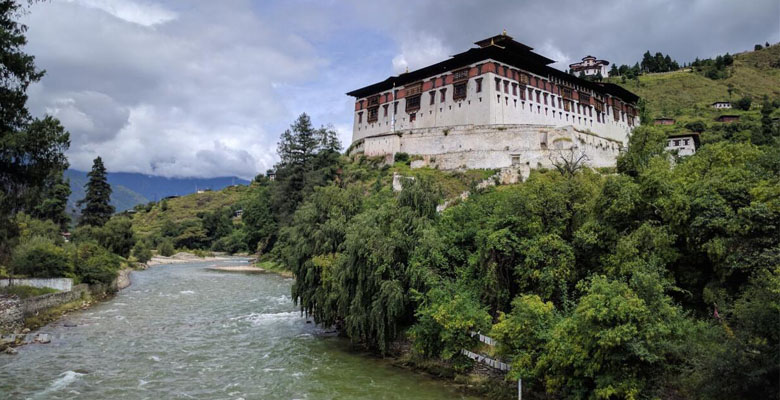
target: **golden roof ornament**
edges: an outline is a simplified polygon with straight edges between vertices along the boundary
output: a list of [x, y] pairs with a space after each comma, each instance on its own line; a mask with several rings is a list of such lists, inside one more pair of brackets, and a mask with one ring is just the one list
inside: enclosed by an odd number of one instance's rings
[[502, 35], [505, 36], [507, 36], [507, 32], [506, 29], [503, 29]]

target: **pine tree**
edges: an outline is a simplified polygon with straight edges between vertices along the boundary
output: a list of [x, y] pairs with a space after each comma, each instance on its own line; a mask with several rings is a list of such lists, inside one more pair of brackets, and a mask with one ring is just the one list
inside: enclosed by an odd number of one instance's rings
[[619, 71], [617, 66], [616, 64], [612, 64], [612, 66], [609, 72], [609, 76], [611, 77], [615, 77], [619, 75]]
[[106, 170], [100, 156], [94, 160], [92, 170], [88, 173], [89, 181], [85, 186], [86, 190], [86, 195], [84, 199], [80, 200], [77, 204], [80, 208], [83, 204], [87, 204], [82, 211], [82, 216], [79, 225], [103, 226], [111, 217], [114, 212], [114, 207], [110, 205], [111, 187], [107, 181]]

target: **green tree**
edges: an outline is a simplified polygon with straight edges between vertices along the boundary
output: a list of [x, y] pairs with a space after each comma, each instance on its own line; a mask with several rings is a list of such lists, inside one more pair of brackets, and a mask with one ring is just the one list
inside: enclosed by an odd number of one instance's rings
[[275, 166], [276, 176], [272, 199], [273, 210], [279, 222], [288, 221], [295, 209], [306, 196], [310, 194], [315, 186], [324, 186], [334, 178], [336, 173], [340, 146], [336, 132], [330, 128], [322, 127], [318, 129], [314, 128], [308, 115], [304, 113], [281, 135], [277, 152], [281, 161]]
[[40, 203], [40, 197], [52, 173], [66, 169], [68, 164], [64, 153], [69, 146], [69, 135], [55, 118], [32, 119], [26, 106], [28, 86], [42, 78], [44, 72], [37, 69], [34, 63], [34, 57], [23, 51], [27, 41], [25, 34], [27, 27], [15, 20], [24, 12], [21, 2], [10, 0], [2, 0], [0, 4], [0, 27], [2, 31], [0, 38], [0, 75], [3, 79], [0, 83], [0, 258], [4, 258], [8, 253], [9, 238], [14, 235], [13, 228], [10, 218], [17, 211], [33, 212], [33, 207]]
[[29, 240], [24, 242], [14, 249], [11, 265], [13, 273], [34, 277], [49, 278], [64, 277], [71, 272], [70, 261], [67, 254], [63, 248], [56, 246], [51, 239], [39, 237], [34, 237]]
[[174, 255], [175, 249], [172, 240], [168, 238], [164, 238], [158, 245], [158, 250], [160, 255], [167, 257]]
[[246, 243], [246, 247], [250, 250], [255, 250], [261, 253], [267, 252], [273, 245], [278, 226], [271, 207], [271, 188], [267, 185], [252, 185], [248, 193], [244, 206], [242, 215], [243, 229], [245, 233]]
[[85, 198], [77, 202], [78, 207], [84, 206], [79, 224], [81, 226], [85, 225], [102, 226], [109, 220], [114, 212], [114, 207], [110, 205], [111, 187], [107, 180], [107, 176], [105, 167], [101, 158], [99, 156], [94, 160], [92, 169], [88, 174], [89, 180], [85, 186], [86, 192]]
[[734, 103], [735, 108], [742, 110], [747, 111], [749, 110], [752, 104], [752, 98], [749, 96], [745, 96], [737, 100], [735, 104]]
[[100, 245], [114, 253], [123, 257], [127, 258], [136, 242], [132, 226], [132, 221], [126, 217], [113, 217], [103, 226], [97, 230], [97, 240]]
[[149, 261], [153, 256], [151, 251], [144, 241], [138, 240], [132, 250], [133, 255], [139, 263], [145, 263]]
[[67, 213], [67, 207], [68, 199], [71, 193], [69, 182], [64, 179], [62, 171], [57, 171], [51, 175], [48, 181], [47, 186], [40, 202], [34, 209], [34, 215], [38, 218], [52, 221], [58, 225], [62, 231], [67, 231], [70, 221], [70, 217]]

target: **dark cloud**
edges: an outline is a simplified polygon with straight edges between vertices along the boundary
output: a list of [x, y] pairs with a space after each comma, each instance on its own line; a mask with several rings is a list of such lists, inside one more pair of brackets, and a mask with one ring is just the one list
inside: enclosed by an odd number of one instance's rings
[[468, 48], [477, 40], [506, 30], [511, 35], [557, 61], [559, 69], [589, 53], [619, 63], [634, 63], [646, 50], [667, 52], [679, 61], [750, 49], [756, 43], [780, 41], [780, 1], [758, 0], [747, 2], [705, 0], [683, 1], [662, 0], [636, 1], [479, 1], [447, 0], [376, 2], [357, 1], [247, 1], [55, 0], [34, 5], [25, 21], [29, 26], [29, 48], [48, 75], [30, 90], [30, 108], [37, 114], [48, 113], [59, 117], [72, 134], [71, 163], [76, 168], [87, 169], [96, 155], [102, 155], [110, 170], [142, 172], [171, 176], [198, 176], [237, 175], [248, 178], [274, 165], [277, 135], [302, 111], [311, 114], [316, 124], [334, 124], [346, 146], [351, 136], [352, 100], [343, 94], [409, 68], [422, 67]]

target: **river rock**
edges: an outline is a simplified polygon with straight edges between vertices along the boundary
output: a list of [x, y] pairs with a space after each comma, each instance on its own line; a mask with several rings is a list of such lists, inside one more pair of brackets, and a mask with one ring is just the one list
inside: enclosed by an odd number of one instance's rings
[[51, 342], [50, 338], [48, 334], [42, 334], [44, 333], [34, 336], [36, 337], [32, 340], [36, 343], [47, 344]]
[[28, 328], [24, 328], [21, 332], [22, 334], [26, 334], [30, 332], [30, 329]]
[[62, 325], [65, 327], [77, 327], [77, 324], [68, 322], [67, 322]]
[[15, 348], [11, 347], [6, 347], [3, 351], [3, 353], [11, 355], [13, 355], [17, 354], [17, 350]]

